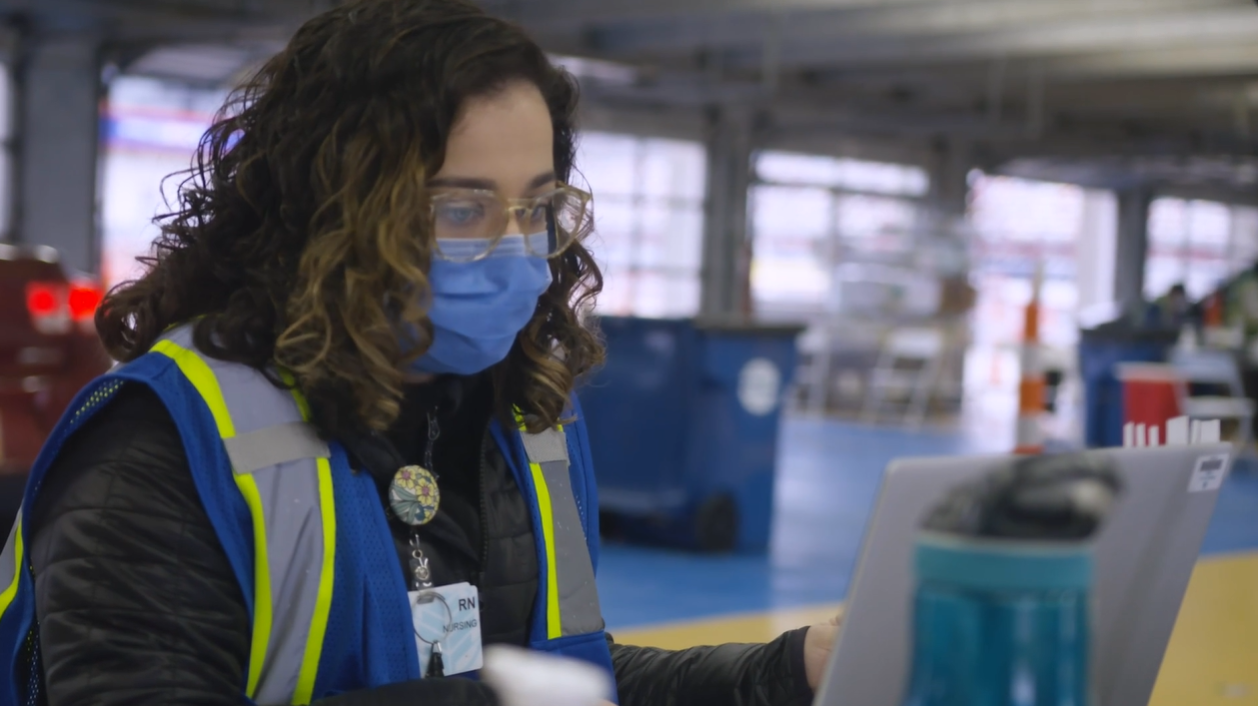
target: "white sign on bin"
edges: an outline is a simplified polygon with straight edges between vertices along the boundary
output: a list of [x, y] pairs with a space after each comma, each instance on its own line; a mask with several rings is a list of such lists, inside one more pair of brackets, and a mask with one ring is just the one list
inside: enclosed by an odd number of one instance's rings
[[756, 416], [764, 416], [772, 412], [777, 408], [781, 392], [782, 378], [780, 370], [772, 361], [764, 358], [754, 358], [746, 363], [741, 370], [739, 376], [737, 393], [740, 404], [749, 413]]

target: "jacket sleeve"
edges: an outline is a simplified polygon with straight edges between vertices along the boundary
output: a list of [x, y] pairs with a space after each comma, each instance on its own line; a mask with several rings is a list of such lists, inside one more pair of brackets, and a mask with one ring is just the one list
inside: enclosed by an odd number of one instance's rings
[[809, 706], [813, 697], [804, 673], [803, 649], [807, 628], [788, 632], [768, 644], [730, 644], [673, 651], [616, 644], [609, 634], [608, 641], [611, 649], [621, 706]]
[[[112, 401], [70, 439], [49, 470], [31, 516], [31, 553], [48, 706], [196, 705], [223, 706], [240, 704], [250, 648], [251, 620], [240, 587], [199, 498], [177, 429], [159, 398], [148, 388], [134, 384], [125, 386]], [[485, 686], [466, 680], [452, 679], [399, 685], [339, 695], [320, 703], [329, 706], [383, 706], [422, 703], [438, 706], [491, 706], [495, 699]]]

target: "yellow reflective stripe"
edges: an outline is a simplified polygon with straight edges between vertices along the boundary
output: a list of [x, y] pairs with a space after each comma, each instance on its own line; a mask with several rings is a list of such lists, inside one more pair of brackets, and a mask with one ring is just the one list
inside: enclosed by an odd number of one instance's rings
[[[561, 614], [558, 575], [558, 561], [555, 555], [552, 529], [550, 542], [547, 547], [548, 565], [548, 579], [551, 587], [548, 592], [548, 638], [555, 639], [562, 637], [562, 612]], [[549, 489], [547, 485], [547, 502], [545, 514], [547, 525], [553, 528], [554, 524], [553, 512], [550, 504]], [[559, 423], [556, 427], [558, 431], [563, 432], [563, 426]], [[540, 465], [537, 465], [537, 473], [541, 473]]]
[[291, 372], [283, 368], [278, 368], [278, 374], [283, 382], [291, 387], [290, 392], [296, 403], [303, 421], [309, 422], [311, 418], [311, 411], [307, 400], [304, 395], [296, 386], [296, 381]]
[[228, 409], [213, 371], [199, 355], [168, 340], [161, 340], [151, 349], [155, 352], [161, 353], [172, 359], [192, 385], [196, 388], [209, 408], [217, 426], [220, 437], [224, 439], [233, 438], [236, 434]]
[[[555, 532], [553, 512], [548, 485], [540, 464], [534, 463], [530, 459], [529, 464], [538, 505], [537, 509], [542, 530], [546, 557], [546, 603], [547, 635], [548, 639], [557, 639], [562, 637], [562, 628], [557, 565], [554, 536]], [[528, 433], [522, 413], [516, 408], [515, 417], [520, 433]]]
[[13, 579], [9, 586], [0, 594], [0, 616], [3, 616], [12, 603], [16, 596], [23, 572], [23, 564], [24, 548], [22, 532], [22, 522], [19, 518], [15, 530], [15, 570]]
[[252, 474], [233, 474], [237, 485], [250, 511], [254, 533], [255, 551], [254, 622], [246, 692], [251, 700], [256, 693], [268, 647], [273, 620], [271, 582], [265, 520], [262, 501], [255, 479]]
[[557, 569], [557, 562], [555, 558], [554, 527], [553, 513], [548, 486], [540, 465], [535, 463], [529, 463], [537, 497], [540, 522], [543, 532], [546, 556], [547, 596], [547, 629], [548, 639], [556, 639], [562, 636]]
[[[255, 555], [254, 622], [246, 689], [246, 694], [251, 700], [256, 693], [268, 647], [273, 618], [265, 520], [261, 498], [256, 482], [250, 474], [233, 474], [236, 483], [250, 511], [254, 533]], [[201, 396], [210, 410], [223, 440], [235, 437], [235, 429], [214, 372], [199, 355], [168, 340], [161, 340], [151, 349], [172, 359]]]

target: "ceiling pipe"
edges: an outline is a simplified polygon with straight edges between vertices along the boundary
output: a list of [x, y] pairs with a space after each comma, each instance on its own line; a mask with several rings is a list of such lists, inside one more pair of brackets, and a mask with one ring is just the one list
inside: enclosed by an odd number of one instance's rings
[[1243, 89], [1236, 94], [1233, 105], [1233, 114], [1234, 128], [1237, 136], [1241, 139], [1247, 141], [1251, 139], [1250, 101], [1246, 91]]
[[780, 82], [782, 68], [781, 63], [782, 43], [788, 21], [787, 13], [775, 13], [772, 17], [766, 30], [763, 50], [762, 83], [767, 94], [771, 96], [776, 93]]
[[1001, 122], [1002, 114], [1002, 107], [1004, 96], [1004, 81], [1007, 61], [1006, 57], [1002, 54], [991, 62], [988, 75], [987, 107], [988, 121], [993, 125], [997, 125]]

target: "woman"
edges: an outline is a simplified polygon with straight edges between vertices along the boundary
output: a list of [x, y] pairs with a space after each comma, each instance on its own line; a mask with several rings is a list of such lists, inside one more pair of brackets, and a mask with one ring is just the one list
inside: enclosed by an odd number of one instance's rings
[[458, 0], [360, 0], [313, 19], [237, 93], [210, 131], [144, 277], [111, 293], [97, 318], [98, 329], [113, 356], [127, 364], [88, 388], [51, 439], [32, 476], [24, 513], [0, 567], [0, 654], [13, 664], [13, 689], [0, 694], [5, 704], [238, 703], [489, 705], [496, 697], [478, 681], [450, 677], [476, 667], [481, 644], [512, 644], [582, 659], [613, 671], [622, 704], [806, 703], [835, 636], [831, 625], [788, 633], [773, 643], [668, 652], [617, 645], [603, 631], [592, 574], [597, 560], [597, 513], [583, 424], [572, 394], [575, 381], [601, 361], [600, 342], [582, 323], [602, 278], [580, 238], [589, 230], [589, 196], [565, 184], [573, 170], [576, 88], [521, 31]]

